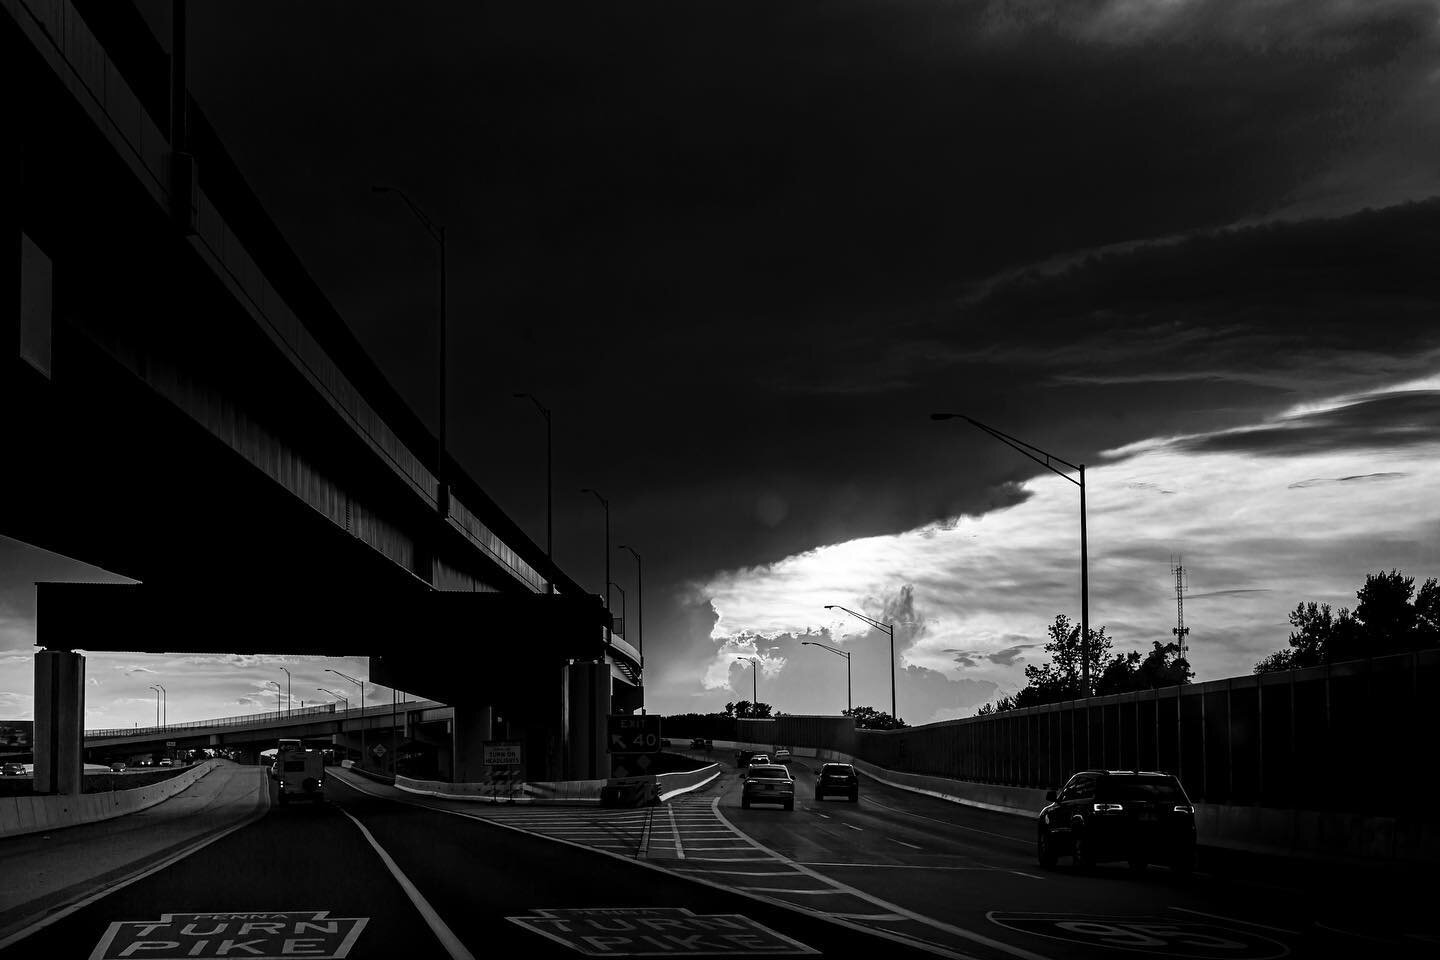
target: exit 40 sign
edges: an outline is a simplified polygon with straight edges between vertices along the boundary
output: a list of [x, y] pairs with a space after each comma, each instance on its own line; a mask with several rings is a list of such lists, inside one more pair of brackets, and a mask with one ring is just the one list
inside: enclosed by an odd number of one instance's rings
[[607, 753], [618, 754], [654, 753], [661, 750], [660, 719], [659, 715], [609, 715], [607, 726]]

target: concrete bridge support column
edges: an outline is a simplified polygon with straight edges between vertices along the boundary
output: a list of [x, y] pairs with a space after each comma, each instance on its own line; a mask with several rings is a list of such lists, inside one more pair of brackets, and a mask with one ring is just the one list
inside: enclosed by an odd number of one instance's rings
[[479, 706], [456, 704], [453, 708], [451, 744], [451, 781], [457, 783], [483, 780], [486, 771], [483, 756], [484, 741], [493, 739], [494, 708], [489, 705]]
[[34, 713], [34, 792], [38, 794], [80, 794], [83, 788], [83, 745], [85, 656], [69, 651], [40, 650], [34, 657], [35, 680]]
[[564, 779], [599, 779], [609, 776], [609, 765], [605, 742], [607, 718], [611, 708], [611, 666], [602, 659], [594, 661], [570, 661], [563, 669], [562, 716]]

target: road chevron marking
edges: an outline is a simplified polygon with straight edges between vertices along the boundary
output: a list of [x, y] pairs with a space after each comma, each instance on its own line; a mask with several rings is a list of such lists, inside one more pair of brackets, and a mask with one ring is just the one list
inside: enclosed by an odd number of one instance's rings
[[734, 829], [737, 835], [744, 837], [755, 849], [767, 853], [776, 860], [833, 887], [890, 912], [899, 914], [907, 918], [953, 935], [1024, 960], [1050, 960], [1043, 955], [1000, 941], [986, 935], [920, 914], [822, 874], [767, 847], [740, 831], [719, 809], [719, 797], [712, 799], [712, 809], [719, 820]]
[[[970, 956], [941, 945], [915, 937], [869, 926], [833, 914], [769, 895], [742, 890], [704, 878], [699, 870], [676, 870], [648, 860], [639, 860], [563, 838], [553, 837], [472, 812], [432, 806], [423, 802], [421, 797], [401, 798], [378, 793], [338, 776], [337, 780], [345, 786], [370, 797], [415, 807], [430, 813], [456, 816], [536, 838], [567, 845], [586, 851], [704, 886], [720, 892], [749, 899], [848, 929], [895, 942], [950, 960], [976, 960]], [[746, 862], [764, 862], [759, 858], [745, 858]], [[1033, 954], [1036, 960], [1049, 960]]]

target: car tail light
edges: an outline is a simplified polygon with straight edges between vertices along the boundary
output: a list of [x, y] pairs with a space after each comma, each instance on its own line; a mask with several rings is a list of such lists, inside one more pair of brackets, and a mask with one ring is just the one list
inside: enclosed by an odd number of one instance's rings
[[1097, 813], [1121, 812], [1124, 808], [1122, 804], [1114, 803], [1095, 803], [1092, 810]]
[[1193, 814], [1194, 810], [1193, 807], [1186, 805], [1175, 805], [1172, 812], [1186, 814]]

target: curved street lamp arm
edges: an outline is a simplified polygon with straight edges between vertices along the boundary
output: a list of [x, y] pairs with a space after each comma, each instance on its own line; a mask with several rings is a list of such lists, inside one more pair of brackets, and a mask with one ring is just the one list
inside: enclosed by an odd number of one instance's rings
[[397, 187], [374, 185], [371, 191], [377, 193], [393, 193], [399, 196], [400, 198], [437, 242], [443, 242], [441, 230], [403, 190]]
[[930, 415], [933, 420], [963, 419], [1060, 476], [1078, 486], [1081, 482], [1056, 467], [1056, 462], [1072, 470], [1081, 471], [1082, 467], [1047, 452], [1037, 447], [962, 414], [945, 414], [938, 413]]
[[871, 618], [863, 614], [840, 605], [826, 605], [825, 609], [839, 609], [846, 612], [878, 629], [884, 630], [888, 632], [893, 636], [893, 625]]
[[813, 641], [802, 641], [800, 645], [812, 645], [822, 649], [844, 657], [848, 660], [851, 656], [850, 652], [843, 651], [825, 644]]

